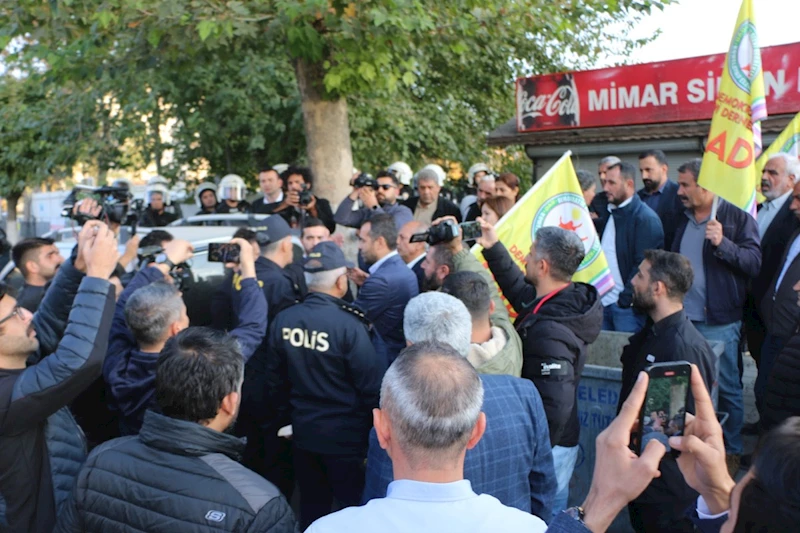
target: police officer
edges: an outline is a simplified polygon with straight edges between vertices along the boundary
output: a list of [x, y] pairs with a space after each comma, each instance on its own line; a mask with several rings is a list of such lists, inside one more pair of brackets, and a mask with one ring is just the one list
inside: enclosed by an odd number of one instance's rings
[[[289, 226], [281, 217], [271, 216], [261, 223], [262, 225], [251, 230], [238, 230], [237, 234], [252, 243], [256, 243], [260, 250], [260, 255], [256, 260], [256, 276], [260, 285], [264, 291], [268, 306], [268, 324], [283, 309], [300, 301], [305, 295], [305, 285], [299, 266], [293, 266], [294, 250]], [[239, 276], [230, 272], [212, 297], [212, 324], [215, 329], [229, 330], [236, 323], [231, 304], [233, 292], [241, 291]]]
[[361, 311], [343, 300], [348, 285], [347, 268], [353, 268], [334, 242], [319, 242], [303, 262], [309, 293], [303, 303], [288, 308], [276, 317], [268, 335], [268, 342], [273, 351], [268, 364], [269, 391], [288, 391], [283, 408], [291, 408], [295, 471], [301, 493], [300, 514], [301, 529], [306, 529], [315, 519], [330, 513], [334, 496], [344, 507], [359, 505], [364, 485], [364, 461], [367, 453], [369, 431], [372, 424], [372, 409], [378, 406], [381, 382], [388, 365], [387, 356], [377, 354], [371, 340], [371, 327]]
[[[264, 394], [266, 390], [264, 365], [271, 350], [266, 339], [246, 365], [239, 419], [236, 426], [236, 435], [248, 438], [242, 463], [273, 483], [291, 500], [294, 484], [291, 456], [291, 443], [285, 439], [279, 439], [276, 434], [281, 425], [281, 421], [265, 402]], [[305, 294], [305, 285], [299, 265], [292, 265], [293, 249], [289, 225], [279, 216], [270, 216], [253, 230], [239, 229], [236, 235], [259, 247], [260, 255], [255, 261], [256, 277], [266, 297], [268, 326], [280, 311], [301, 301]], [[212, 298], [212, 323], [214, 328], [228, 330], [234, 326], [236, 318], [232, 307], [233, 293], [241, 290], [240, 275], [230, 272]]]

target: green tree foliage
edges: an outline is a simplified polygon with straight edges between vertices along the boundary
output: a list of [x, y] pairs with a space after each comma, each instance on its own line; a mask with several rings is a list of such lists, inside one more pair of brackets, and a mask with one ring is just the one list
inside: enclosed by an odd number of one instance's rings
[[[374, 170], [400, 158], [415, 166], [431, 160], [457, 161], [465, 165], [485, 157], [485, 134], [514, 114], [511, 82], [518, 76], [590, 65], [610, 52], [623, 55], [638, 45], [626, 37], [626, 31], [645, 14], [669, 1], [645, 0], [450, 0], [369, 0], [358, 2], [327, 0], [56, 0], [49, 2], [21, 0], [0, 5], [0, 44], [25, 36], [16, 56], [45, 62], [50, 78], [86, 84], [113, 96], [125, 112], [106, 122], [96, 152], [113, 161], [123, 140], [131, 140], [146, 160], [158, 159], [165, 149], [175, 150], [175, 172], [180, 165], [198, 166], [201, 159], [209, 161], [212, 171], [246, 173], [262, 162], [287, 162], [301, 157], [304, 149], [300, 103], [293, 67], [300, 61], [318, 67], [318, 87], [324, 99], [347, 100], [355, 165]], [[172, 125], [174, 146], [160, 146], [153, 121]]]
[[94, 125], [84, 123], [81, 119], [87, 106], [91, 106], [85, 95], [73, 87], [53, 87], [36, 75], [18, 77], [7, 73], [0, 77], [0, 195], [8, 200], [8, 220], [16, 220], [16, 204], [26, 187], [40, 184], [55, 176], [65, 176], [82, 154], [75, 148], [83, 146], [84, 131], [92, 131]]

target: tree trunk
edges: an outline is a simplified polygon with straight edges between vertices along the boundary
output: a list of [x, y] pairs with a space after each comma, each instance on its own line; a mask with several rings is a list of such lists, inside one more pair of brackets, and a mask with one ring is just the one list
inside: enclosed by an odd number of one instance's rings
[[19, 241], [19, 233], [17, 225], [17, 210], [18, 202], [21, 196], [21, 193], [12, 193], [6, 196], [7, 206], [7, 213], [6, 234], [8, 242], [13, 245]]
[[347, 103], [344, 97], [329, 101], [323, 98], [324, 90], [323, 81], [324, 73], [321, 64], [311, 64], [302, 60], [296, 60], [295, 67], [301, 99], [307, 148], [307, 153], [314, 179], [313, 190], [316, 195], [329, 200], [335, 207], [349, 192], [353, 166], [350, 138]]

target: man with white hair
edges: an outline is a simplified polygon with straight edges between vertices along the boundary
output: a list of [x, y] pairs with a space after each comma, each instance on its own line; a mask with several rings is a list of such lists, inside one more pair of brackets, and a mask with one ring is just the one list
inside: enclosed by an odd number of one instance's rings
[[[549, 519], [556, 488], [556, 481], [546, 416], [539, 393], [531, 381], [506, 375], [480, 375], [484, 390], [483, 410], [490, 423], [482, 439], [466, 456], [463, 476], [470, 481], [476, 493], [493, 495], [503, 504], [535, 515], [543, 519]], [[448, 344], [466, 359], [471, 345], [472, 319], [465, 305], [455, 297], [439, 292], [426, 292], [412, 299], [406, 308], [404, 318], [405, 335], [409, 345], [435, 340]], [[371, 431], [363, 502], [386, 496], [388, 487], [393, 478], [392, 461], [381, 447], [376, 431]]]
[[346, 509], [317, 522], [307, 531], [315, 533], [330, 531], [374, 531], [395, 532], [415, 530], [488, 532], [497, 530], [543, 532], [546, 528], [544, 521], [528, 513], [504, 505], [493, 496], [474, 492], [469, 479], [465, 479], [464, 465], [466, 452], [476, 447], [487, 429], [487, 415], [480, 410], [484, 402], [484, 388], [480, 377], [459, 352], [449, 345], [441, 342], [421, 342], [406, 349], [385, 374], [381, 388], [380, 409], [374, 409], [373, 418], [379, 444], [390, 455], [395, 480], [389, 486], [386, 498], [373, 500], [363, 507]]
[[[766, 326], [766, 335], [761, 346], [761, 357], [754, 389], [756, 401], [759, 412], [763, 411], [763, 402], [769, 377], [778, 356], [786, 344], [795, 334], [800, 320], [800, 309], [797, 305], [797, 297], [793, 287], [800, 278], [800, 230], [796, 230], [785, 242], [785, 250], [772, 279], [763, 292], [753, 294], [761, 297], [760, 313]], [[800, 180], [794, 183], [794, 189], [791, 200], [787, 202], [796, 219], [800, 221]], [[774, 162], [786, 163], [782, 158], [772, 158], [765, 167], [765, 180], [771, 169], [778, 167]], [[786, 171], [794, 173], [792, 177], [796, 176], [800, 162], [796, 160], [787, 167]]]
[[265, 408], [278, 411], [278, 416], [290, 411], [290, 418], [284, 423], [291, 423], [295, 473], [302, 496], [300, 506], [300, 526], [304, 529], [317, 519], [331, 512], [334, 497], [344, 506], [359, 505], [364, 481], [363, 465], [367, 450], [372, 409], [378, 406], [381, 379], [388, 365], [387, 355], [376, 353], [371, 337], [371, 327], [363, 312], [342, 300], [348, 289], [347, 268], [353, 268], [335, 242], [325, 241], [316, 245], [307, 256], [304, 267], [309, 294], [304, 301], [279, 313], [271, 326], [269, 339], [270, 353], [266, 365], [267, 385], [264, 393], [271, 396]]
[[800, 228], [800, 223], [791, 210], [791, 193], [800, 176], [800, 160], [787, 154], [781, 153], [770, 157], [764, 166], [761, 178], [761, 191], [765, 198], [758, 211], [757, 218], [761, 240], [762, 263], [759, 273], [751, 282], [746, 300], [744, 317], [748, 348], [757, 366], [760, 365], [762, 345], [765, 339], [767, 328], [759, 309], [760, 299], [766, 294], [771, 294], [769, 287], [776, 273], [782, 265], [782, 260], [793, 233]]
[[462, 218], [460, 209], [454, 203], [439, 195], [443, 184], [434, 169], [425, 167], [416, 174], [418, 196], [413, 197], [408, 199], [404, 204], [413, 212], [413, 219], [430, 225], [432, 221], [445, 216], [453, 216], [460, 222]]

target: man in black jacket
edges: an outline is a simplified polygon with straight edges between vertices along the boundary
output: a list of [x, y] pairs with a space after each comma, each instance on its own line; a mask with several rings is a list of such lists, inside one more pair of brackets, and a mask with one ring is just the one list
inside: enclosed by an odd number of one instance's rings
[[580, 427], [578, 419], [576, 394], [585, 362], [587, 346], [599, 336], [603, 319], [603, 310], [597, 290], [591, 285], [570, 281], [585, 256], [585, 247], [576, 233], [556, 227], [543, 227], [538, 230], [527, 258], [526, 271], [524, 277], [498, 238], [493, 226], [481, 221], [482, 236], [476, 241], [484, 247], [484, 256], [499, 286], [518, 314], [516, 325], [523, 347], [522, 377], [532, 380], [541, 394], [548, 421], [558, 487], [553, 508], [554, 514], [562, 511], [567, 505], [569, 481], [577, 458]]
[[93, 450], [79, 474], [73, 491], [55, 530], [64, 533], [107, 530], [176, 533], [203, 530], [250, 533], [292, 533], [295, 528], [294, 516], [286, 500], [273, 485], [238, 463], [245, 443], [226, 433], [235, 422], [239, 407], [244, 361], [236, 339], [224, 333], [199, 327], [185, 330], [169, 340], [158, 359], [155, 388], [158, 405], [163, 415], [148, 410], [139, 436], [112, 440]]
[[[767, 431], [780, 424], [789, 417], [800, 416], [800, 329], [796, 325], [794, 333], [780, 353], [774, 364], [773, 369], [769, 376], [761, 411], [760, 426], [762, 430]], [[796, 281], [793, 287], [796, 297], [796, 305], [800, 308], [800, 281]]]
[[[796, 304], [796, 296], [793, 287], [800, 277], [800, 230], [796, 230], [785, 242], [785, 250], [781, 257], [780, 264], [770, 282], [766, 287], [761, 300], [760, 311], [766, 325], [766, 333], [761, 349], [761, 360], [754, 389], [756, 402], [759, 412], [763, 412], [763, 400], [773, 367], [784, 346], [797, 331], [800, 320], [800, 310]], [[793, 197], [790, 202], [791, 209], [795, 216], [800, 220], [800, 181], [794, 186]]]
[[800, 222], [791, 209], [792, 199], [792, 190], [800, 178], [800, 161], [785, 154], [776, 154], [768, 159], [763, 170], [761, 180], [761, 190], [766, 199], [759, 207], [757, 218], [759, 233], [761, 240], [762, 263], [758, 275], [753, 279], [749, 288], [745, 307], [744, 320], [749, 350], [758, 367], [761, 359], [761, 349], [768, 329], [759, 309], [760, 301], [766, 294], [771, 294], [770, 285], [781, 267], [784, 254], [794, 232], [800, 228]]
[[116, 240], [107, 226], [96, 220], [85, 224], [78, 238], [78, 251], [74, 264], [71, 259], [64, 263], [35, 315], [18, 306], [14, 298], [8, 295], [4, 284], [0, 284], [0, 451], [0, 530], [14, 533], [51, 532], [58, 513], [67, 499], [85, 454], [85, 441], [67, 406], [99, 376], [106, 351], [114, 301], [114, 290], [108, 280], [115, 268], [119, 257]]
[[440, 195], [442, 183], [439, 182], [439, 178], [434, 170], [429, 168], [424, 168], [416, 174], [418, 195], [407, 200], [404, 204], [413, 212], [413, 219], [429, 225], [436, 219], [447, 216], [454, 216], [459, 223], [462, 219], [460, 209], [453, 203]]
[[670, 249], [677, 225], [681, 220], [684, 208], [677, 194], [678, 186], [676, 182], [670, 180], [668, 176], [669, 167], [665, 153], [661, 150], [647, 150], [639, 155], [639, 167], [644, 186], [637, 193], [644, 203], [656, 212], [661, 220], [664, 232], [664, 249]]
[[331, 206], [328, 200], [316, 196], [312, 193], [313, 181], [313, 176], [310, 169], [306, 167], [290, 167], [280, 175], [285, 189], [283, 200], [277, 205], [273, 207], [271, 212], [279, 215], [293, 228], [299, 228], [303, 226], [305, 218], [310, 217], [321, 219], [332, 234], [336, 230], [336, 224]]
[[[620, 409], [633, 388], [639, 373], [652, 364], [673, 361], [687, 361], [697, 365], [708, 389], [713, 384], [715, 371], [715, 357], [711, 348], [683, 311], [683, 298], [693, 284], [692, 267], [688, 259], [678, 254], [659, 250], [648, 250], [633, 279], [634, 305], [649, 317], [645, 328], [631, 337], [629, 345], [624, 348], [621, 359], [623, 367], [622, 385], [618, 409]], [[673, 457], [667, 454], [660, 464], [661, 476], [653, 481], [640, 497], [629, 505], [630, 521], [637, 532], [685, 531], [693, 533], [694, 527], [684, 511], [692, 506], [698, 495], [685, 482]]]
[[330, 513], [334, 496], [344, 507], [359, 505], [364, 485], [364, 468], [373, 409], [378, 406], [382, 377], [388, 366], [388, 356], [376, 352], [371, 339], [371, 326], [362, 311], [341, 300], [348, 288], [347, 268], [352, 268], [334, 242], [322, 242], [313, 248], [303, 263], [310, 293], [302, 303], [284, 310], [276, 317], [269, 334], [270, 353], [266, 355], [268, 407], [289, 413], [293, 434], [295, 472], [301, 493], [300, 516], [301, 527], [305, 528], [318, 518]]

